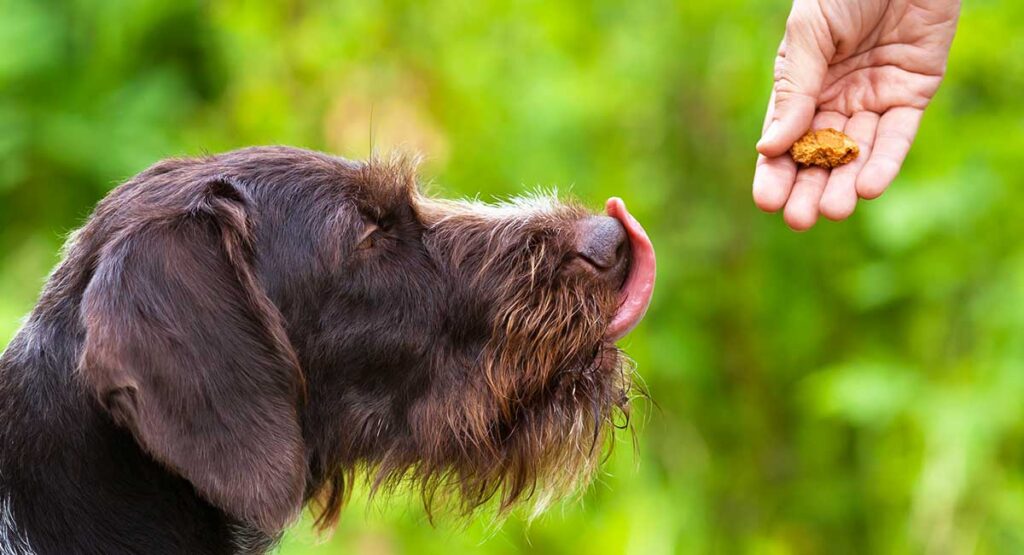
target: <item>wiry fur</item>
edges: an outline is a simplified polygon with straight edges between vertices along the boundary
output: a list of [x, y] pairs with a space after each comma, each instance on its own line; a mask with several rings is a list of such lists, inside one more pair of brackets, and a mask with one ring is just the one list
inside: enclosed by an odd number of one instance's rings
[[[82, 552], [219, 553], [259, 552], [269, 546], [306, 500], [315, 502], [324, 529], [336, 521], [356, 475], [363, 472], [377, 492], [409, 484], [419, 489], [428, 511], [443, 506], [466, 515], [495, 498], [500, 514], [527, 500], [538, 506], [577, 489], [591, 479], [619, 414], [628, 420], [632, 368], [604, 332], [618, 304], [619, 281], [598, 279], [577, 265], [578, 223], [590, 213], [547, 194], [492, 205], [435, 199], [419, 192], [412, 163], [402, 159], [356, 163], [297, 149], [260, 147], [207, 158], [163, 161], [109, 195], [70, 246], [27, 324], [0, 361], [0, 443], [11, 448], [0, 453], [2, 533], [21, 530], [43, 554], [67, 541], [85, 542]], [[32, 416], [44, 405], [66, 422], [59, 427]], [[53, 492], [66, 496], [46, 512], [36, 505]], [[70, 473], [81, 476], [73, 485], [59, 482]], [[85, 516], [64, 514], [76, 507], [89, 508]], [[146, 520], [123, 521], [142, 509]], [[119, 467], [114, 485], [107, 469]], [[37, 482], [47, 474], [58, 483]]]
[[[415, 484], [429, 513], [439, 501], [467, 514], [496, 497], [501, 514], [523, 500], [533, 500], [535, 513], [553, 499], [573, 492], [591, 480], [617, 414], [628, 424], [632, 372], [616, 347], [602, 337], [608, 318], [617, 307], [617, 291], [588, 287], [584, 277], [564, 269], [573, 249], [571, 224], [590, 214], [583, 207], [558, 200], [554, 195], [538, 194], [489, 205], [478, 201], [436, 199], [422, 195], [416, 185], [414, 163], [407, 159], [373, 160], [363, 168], [359, 182], [368, 190], [386, 190], [400, 183], [426, 229], [423, 243], [448, 276], [469, 289], [491, 308], [489, 337], [476, 357], [455, 361], [450, 369], [459, 382], [458, 388], [439, 380], [410, 410], [408, 440], [360, 462], [375, 491], [389, 491], [408, 482]], [[320, 494], [319, 526], [329, 528], [340, 512], [357, 467], [340, 464]], [[364, 428], [379, 437], [383, 424], [367, 413]]]
[[17, 528], [9, 499], [0, 497], [0, 555], [35, 555], [28, 541]]

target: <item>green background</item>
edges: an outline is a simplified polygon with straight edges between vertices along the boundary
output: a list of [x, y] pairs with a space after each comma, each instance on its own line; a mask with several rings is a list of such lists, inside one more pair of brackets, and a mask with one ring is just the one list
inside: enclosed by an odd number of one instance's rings
[[564, 553], [569, 554], [1024, 553], [1024, 240], [1024, 2], [973, 0], [966, 5], [949, 65], [949, 77], [927, 115], [904, 173], [880, 200], [861, 204], [850, 221], [799, 234], [787, 230], [778, 216], [760, 213], [749, 200], [754, 152], [771, 78], [772, 60], [789, 6], [786, 0], [507, 2], [490, 1], [258, 2], [0, 0], [0, 345], [6, 344], [31, 307], [64, 238], [111, 187], [161, 158], [272, 143], [299, 145], [357, 158], [398, 147], [426, 154], [422, 175], [444, 195], [510, 195], [542, 185], [575, 195], [597, 209], [610, 195], [621, 195], [650, 232], [659, 253], [658, 287], [649, 317], [624, 343], [657, 404], [643, 409], [635, 457], [625, 434], [599, 481], [581, 498], [555, 507], [529, 526], [518, 514], [500, 526], [486, 512], [468, 524], [444, 519], [433, 529], [410, 497], [367, 504], [364, 490], [357, 492], [335, 535], [318, 543], [307, 522], [294, 528], [280, 551], [287, 555], [330, 553]]

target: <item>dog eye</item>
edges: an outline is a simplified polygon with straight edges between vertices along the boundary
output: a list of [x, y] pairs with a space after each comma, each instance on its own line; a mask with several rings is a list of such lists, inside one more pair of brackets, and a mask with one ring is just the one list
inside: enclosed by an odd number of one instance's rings
[[365, 250], [373, 247], [380, 228], [378, 225], [371, 223], [367, 223], [363, 232], [360, 236], [356, 248], [358, 250]]

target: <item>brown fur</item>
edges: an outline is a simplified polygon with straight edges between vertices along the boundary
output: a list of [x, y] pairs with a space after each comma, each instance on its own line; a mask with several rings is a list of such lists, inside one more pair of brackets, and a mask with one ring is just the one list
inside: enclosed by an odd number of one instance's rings
[[[499, 514], [531, 499], [538, 508], [589, 483], [620, 415], [628, 422], [632, 368], [604, 332], [616, 310], [621, 280], [580, 270], [578, 223], [591, 214], [577, 205], [542, 196], [498, 206], [431, 198], [419, 191], [412, 162], [400, 159], [354, 163], [311, 151], [259, 147], [211, 157], [162, 161], [111, 193], [72, 241], [27, 324], [0, 361], [0, 442], [0, 494], [9, 496], [22, 528], [39, 551], [65, 549], [69, 540], [115, 554], [126, 536], [148, 538], [149, 552], [229, 553], [219, 546], [223, 535], [273, 540], [308, 500], [316, 503], [321, 529], [334, 525], [357, 474], [363, 473], [378, 492], [409, 484], [418, 489], [428, 511], [441, 506], [466, 515], [495, 498]], [[38, 508], [38, 474], [80, 476], [51, 513]], [[45, 407], [67, 422], [58, 426], [35, 417]], [[77, 534], [52, 523], [83, 521]], [[123, 468], [113, 484], [104, 485], [111, 466]], [[86, 516], [56, 513], [92, 505]], [[221, 516], [197, 521], [201, 512], [190, 503]], [[101, 502], [96, 491], [125, 492]], [[132, 523], [129, 515], [147, 511], [150, 517]]]

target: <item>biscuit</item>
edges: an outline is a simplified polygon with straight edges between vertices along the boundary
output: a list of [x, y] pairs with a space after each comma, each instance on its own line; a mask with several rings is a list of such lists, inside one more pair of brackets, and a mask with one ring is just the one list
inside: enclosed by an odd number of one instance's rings
[[798, 163], [804, 166], [816, 166], [828, 169], [834, 168], [851, 162], [859, 156], [859, 148], [854, 140], [839, 131], [831, 128], [815, 130], [810, 131], [794, 143], [790, 150], [791, 157]]

